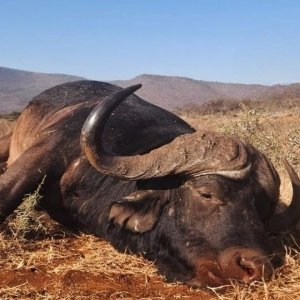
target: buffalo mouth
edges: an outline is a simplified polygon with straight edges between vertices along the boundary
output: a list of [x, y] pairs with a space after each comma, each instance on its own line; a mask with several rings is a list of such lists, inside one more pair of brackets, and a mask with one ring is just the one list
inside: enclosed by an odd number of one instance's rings
[[197, 259], [194, 265], [195, 269], [193, 278], [186, 283], [193, 287], [218, 287], [230, 284], [233, 282], [248, 283], [260, 280], [268, 281], [273, 277], [274, 269], [272, 262], [273, 255], [269, 256], [262, 251], [257, 249], [238, 247], [231, 247], [221, 252], [220, 254], [213, 258], [209, 257]]
[[208, 259], [203, 258], [198, 261], [197, 261], [195, 273], [194, 277], [190, 280], [186, 282], [189, 286], [197, 288], [198, 287], [215, 287], [225, 285], [229, 282], [223, 277], [221, 269], [216, 260]]

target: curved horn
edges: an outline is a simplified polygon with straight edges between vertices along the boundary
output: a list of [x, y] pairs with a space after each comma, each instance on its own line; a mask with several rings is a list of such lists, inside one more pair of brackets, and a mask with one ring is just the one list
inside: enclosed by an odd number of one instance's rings
[[182, 173], [192, 176], [198, 176], [210, 174], [217, 174], [234, 179], [241, 179], [248, 175], [250, 168], [249, 156], [245, 145], [241, 140], [231, 137], [211, 132], [202, 133], [198, 132], [179, 136], [169, 143], [142, 155], [126, 156], [112, 156], [106, 153], [103, 147], [102, 136], [105, 124], [110, 115], [119, 104], [135, 91], [141, 87], [141, 85], [136, 85], [118, 91], [100, 102], [90, 114], [85, 123], [82, 129], [81, 138], [81, 145], [84, 152], [89, 161], [96, 169], [104, 174], [130, 180], [144, 179]]
[[292, 200], [290, 204], [286, 209], [286, 210], [278, 214], [275, 214], [271, 219], [268, 226], [270, 231], [276, 232], [281, 231], [287, 230], [292, 227], [295, 226], [300, 219], [300, 182], [299, 178], [297, 174], [293, 168], [286, 159], [283, 159], [283, 162], [288, 173], [292, 184], [293, 191], [293, 195]]

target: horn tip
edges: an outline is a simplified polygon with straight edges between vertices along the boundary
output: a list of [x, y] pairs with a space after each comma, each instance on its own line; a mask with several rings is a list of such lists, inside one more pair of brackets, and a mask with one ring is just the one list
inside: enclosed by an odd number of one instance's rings
[[136, 90], [140, 89], [142, 86], [142, 85], [140, 82], [139, 84], [133, 85], [132, 88], [134, 88]]

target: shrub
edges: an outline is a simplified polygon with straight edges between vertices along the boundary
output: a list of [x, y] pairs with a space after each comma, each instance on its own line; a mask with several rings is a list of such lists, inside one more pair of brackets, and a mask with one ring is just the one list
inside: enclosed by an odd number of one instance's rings
[[248, 104], [242, 103], [241, 106], [242, 111], [239, 118], [231, 119], [230, 121], [224, 122], [221, 126], [221, 131], [226, 134], [236, 136], [248, 143], [251, 144], [259, 150], [263, 152], [275, 162], [279, 162], [283, 154], [283, 150], [279, 138], [271, 124], [267, 124], [262, 120], [263, 116], [263, 110], [254, 109]]

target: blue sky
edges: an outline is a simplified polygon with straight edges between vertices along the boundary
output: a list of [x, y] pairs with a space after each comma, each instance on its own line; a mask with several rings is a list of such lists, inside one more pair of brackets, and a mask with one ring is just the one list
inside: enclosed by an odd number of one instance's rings
[[294, 0], [205, 0], [51, 0], [0, 0], [0, 66], [51, 73], [64, 73], [84, 76], [91, 79], [103, 80], [128, 79], [143, 73], [182, 76], [205, 80], [232, 82], [274, 84], [281, 83], [300, 82], [300, 1]]

